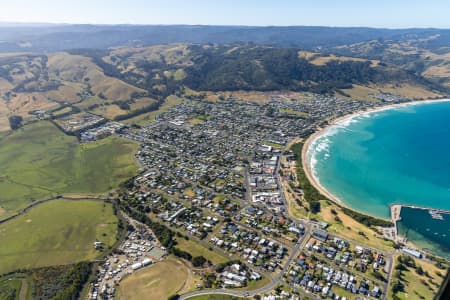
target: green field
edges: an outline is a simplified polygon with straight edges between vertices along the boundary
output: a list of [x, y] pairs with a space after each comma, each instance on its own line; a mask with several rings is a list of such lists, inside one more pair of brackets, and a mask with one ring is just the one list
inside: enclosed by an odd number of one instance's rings
[[134, 160], [133, 155], [137, 148], [137, 144], [121, 139], [112, 137], [89, 144], [80, 144], [75, 137], [65, 135], [49, 122], [39, 122], [28, 126], [0, 139], [0, 188], [1, 192], [0, 203], [0, 218], [4, 218], [29, 204], [34, 200], [46, 198], [62, 193], [92, 194], [105, 192], [115, 187], [121, 182], [134, 175], [137, 170]]
[[[444, 279], [443, 275], [438, 277], [437, 273], [441, 274], [445, 274], [446, 270], [440, 270], [436, 265], [431, 262], [415, 259], [414, 263], [422, 268], [425, 274], [419, 275], [416, 271], [416, 269], [412, 267], [406, 267], [406, 270], [401, 271], [401, 272], [394, 268], [393, 275], [389, 285], [389, 291], [387, 295], [387, 300], [402, 299], [434, 299], [434, 297], [438, 292], [439, 287], [441, 286]], [[400, 280], [404, 287], [403, 291], [396, 292], [396, 299], [393, 295], [392, 290], [393, 284]], [[397, 262], [395, 266], [399, 266]]]
[[223, 263], [228, 261], [230, 260], [226, 257], [208, 249], [208, 248], [194, 241], [190, 240], [185, 240], [184, 238], [180, 238], [178, 239], [177, 240], [177, 245], [176, 247], [191, 254], [194, 257], [198, 256], [202, 256], [206, 258], [208, 260], [215, 264]]
[[113, 213], [112, 205], [101, 201], [87, 200], [54, 200], [38, 206], [17, 218], [0, 225], [0, 274], [19, 269], [31, 268], [45, 266], [69, 264], [85, 260], [91, 260], [98, 256], [99, 252], [93, 248], [93, 243], [97, 240], [104, 242], [106, 247], [113, 245], [116, 240], [118, 219]]

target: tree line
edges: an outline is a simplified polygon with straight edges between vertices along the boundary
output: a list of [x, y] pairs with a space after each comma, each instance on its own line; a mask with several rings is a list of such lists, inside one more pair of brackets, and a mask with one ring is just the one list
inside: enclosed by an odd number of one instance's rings
[[311, 212], [317, 214], [321, 209], [320, 201], [326, 198], [311, 184], [306, 175], [302, 165], [302, 151], [304, 144], [302, 143], [297, 143], [292, 145], [291, 149], [293, 153], [296, 160], [296, 165], [297, 179], [302, 190], [303, 191], [304, 199], [308, 202]]

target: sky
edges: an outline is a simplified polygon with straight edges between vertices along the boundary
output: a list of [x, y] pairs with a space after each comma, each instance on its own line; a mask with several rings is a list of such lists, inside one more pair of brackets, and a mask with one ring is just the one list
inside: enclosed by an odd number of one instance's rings
[[69, 0], [0, 0], [0, 22], [56, 23], [97, 24], [192, 24], [215, 25], [254, 25], [263, 26], [276, 25], [280, 26], [299, 25], [343, 26], [359, 26], [392, 28], [427, 27], [450, 28], [450, 0], [239, 0]]

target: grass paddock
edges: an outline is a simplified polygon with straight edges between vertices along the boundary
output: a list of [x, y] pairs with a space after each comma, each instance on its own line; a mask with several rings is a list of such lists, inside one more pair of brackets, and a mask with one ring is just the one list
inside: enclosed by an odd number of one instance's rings
[[186, 240], [183, 238], [177, 238], [177, 243], [178, 243], [176, 247], [191, 254], [193, 257], [198, 256], [202, 256], [216, 265], [216, 264], [223, 263], [229, 261], [229, 259], [228, 258], [223, 256], [196, 242], [191, 240]]
[[116, 240], [118, 219], [113, 213], [112, 205], [101, 201], [85, 200], [54, 200], [35, 207], [25, 214], [17, 218], [0, 225], [0, 274], [20, 269], [26, 269], [38, 267], [69, 264], [86, 260], [91, 260], [97, 257], [99, 252], [93, 248], [93, 243], [97, 240], [104, 242], [106, 247], [113, 245]]
[[80, 144], [75, 137], [65, 135], [49, 122], [39, 122], [24, 127], [8, 136], [0, 137], [0, 164], [2, 168], [0, 175], [0, 218], [5, 218], [36, 200], [48, 198], [63, 193], [92, 194], [105, 192], [115, 187], [121, 182], [134, 175], [137, 170], [134, 160], [133, 155], [137, 148], [137, 144], [121, 139], [112, 137], [88, 144]]

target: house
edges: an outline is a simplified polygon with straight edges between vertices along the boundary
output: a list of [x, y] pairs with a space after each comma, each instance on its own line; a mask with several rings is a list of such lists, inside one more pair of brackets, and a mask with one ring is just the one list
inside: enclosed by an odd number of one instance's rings
[[371, 294], [371, 296], [374, 297], [378, 297], [380, 293], [380, 290], [378, 286], [376, 286], [372, 289]]

